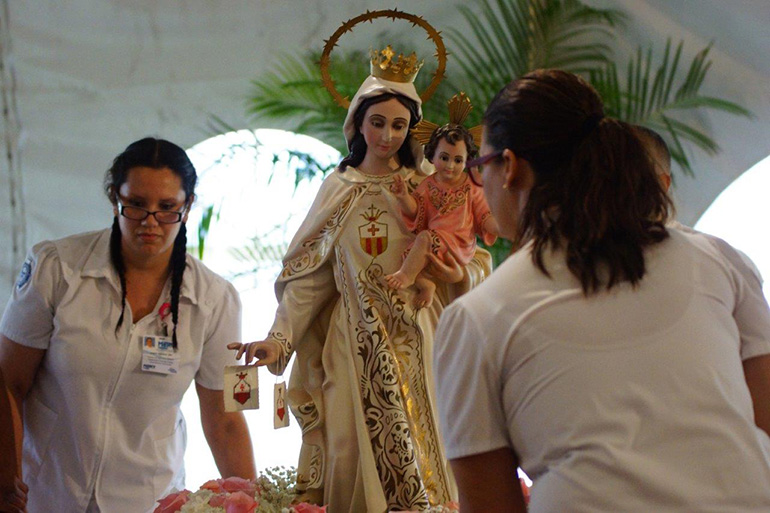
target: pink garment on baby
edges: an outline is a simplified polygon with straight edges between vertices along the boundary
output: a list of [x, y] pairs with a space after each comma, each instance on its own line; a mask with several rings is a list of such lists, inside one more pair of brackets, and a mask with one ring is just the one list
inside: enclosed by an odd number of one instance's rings
[[484, 230], [484, 222], [491, 214], [481, 187], [473, 185], [467, 177], [459, 186], [451, 187], [438, 183], [432, 175], [424, 179], [412, 193], [417, 203], [417, 212], [413, 220], [403, 217], [407, 228], [415, 234], [427, 229], [433, 234], [431, 251], [442, 258], [447, 251], [451, 252], [460, 265], [467, 265], [473, 258], [476, 246], [476, 235], [481, 236], [485, 244], [492, 244], [497, 237]]

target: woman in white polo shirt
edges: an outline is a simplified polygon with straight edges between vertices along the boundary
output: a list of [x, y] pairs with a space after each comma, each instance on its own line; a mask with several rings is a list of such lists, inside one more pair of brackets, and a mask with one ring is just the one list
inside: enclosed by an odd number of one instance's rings
[[29, 487], [28, 512], [66, 511], [151, 512], [157, 499], [184, 485], [185, 422], [179, 408], [183, 395], [194, 378], [200, 403], [203, 428], [221, 475], [253, 478], [255, 470], [248, 430], [242, 414], [223, 412], [223, 368], [229, 356], [225, 344], [240, 339], [240, 301], [233, 287], [185, 252], [187, 219], [197, 179], [195, 169], [183, 149], [165, 140], [146, 138], [132, 143], [115, 159], [105, 178], [105, 189], [114, 209], [113, 229], [81, 234], [35, 245], [26, 260], [0, 324], [0, 367], [15, 398], [24, 407], [23, 478]]
[[480, 165], [484, 191], [501, 233], [519, 248], [482, 284], [450, 305], [443, 313], [435, 338], [435, 371], [439, 411], [448, 456], [458, 484], [462, 513], [526, 511], [515, 468], [519, 465], [534, 481], [528, 513], [569, 512], [765, 513], [770, 510], [770, 314], [757, 280], [735, 266], [736, 260], [705, 237], [666, 226], [671, 203], [655, 175], [654, 165], [630, 125], [605, 117], [597, 92], [576, 75], [556, 70], [538, 70], [511, 82], [498, 93], [485, 112], [481, 157], [468, 166]]

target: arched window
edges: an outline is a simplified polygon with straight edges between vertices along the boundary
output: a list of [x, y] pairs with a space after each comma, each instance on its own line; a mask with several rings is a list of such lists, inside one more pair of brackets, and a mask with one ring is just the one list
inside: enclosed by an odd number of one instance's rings
[[770, 249], [767, 222], [770, 217], [770, 204], [767, 200], [767, 191], [770, 191], [770, 155], [745, 172], [721, 193], [704, 213], [693, 228], [720, 237], [749, 256], [756, 266], [764, 279], [764, 293], [766, 298], [770, 298], [770, 286], [767, 281], [770, 276]]
[[[279, 130], [243, 130], [212, 137], [187, 150], [199, 174], [196, 200], [188, 224], [188, 244], [195, 255], [199, 247], [198, 233], [206, 218], [210, 218], [210, 225], [204, 240], [203, 261], [210, 268], [233, 283], [240, 293], [243, 309], [243, 341], [261, 340], [266, 336], [273, 320], [277, 304], [273, 289], [274, 282], [281, 268], [280, 261], [292, 237], [307, 213], [321, 183], [323, 171], [334, 166], [341, 158], [337, 151], [313, 138]], [[273, 430], [273, 386], [279, 380], [264, 368], [259, 368], [260, 409], [245, 412], [253, 443], [258, 470], [275, 466], [296, 466], [301, 439], [300, 431], [293, 418], [289, 428]], [[199, 450], [207, 446], [201, 430], [197, 397], [193, 385], [186, 395], [182, 405], [188, 428], [188, 448], [185, 458], [188, 488], [196, 489], [207, 480], [219, 476], [209, 450]], [[287, 369], [282, 379], [288, 378], [291, 369]]]

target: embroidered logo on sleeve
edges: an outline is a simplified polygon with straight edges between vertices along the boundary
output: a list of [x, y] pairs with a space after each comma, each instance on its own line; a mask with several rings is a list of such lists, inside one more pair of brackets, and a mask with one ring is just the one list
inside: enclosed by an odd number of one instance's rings
[[21, 289], [29, 280], [31, 276], [32, 265], [31, 264], [31, 258], [29, 258], [23, 263], [21, 271], [17, 280], [16, 285], [17, 289]]

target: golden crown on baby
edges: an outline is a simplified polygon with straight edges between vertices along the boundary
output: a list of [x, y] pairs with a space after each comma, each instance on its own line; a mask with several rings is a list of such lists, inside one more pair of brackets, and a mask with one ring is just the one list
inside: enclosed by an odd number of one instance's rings
[[371, 70], [371, 75], [389, 81], [404, 83], [408, 83], [413, 82], [417, 74], [423, 65], [424, 60], [418, 62], [415, 52], [405, 57], [401, 52], [394, 61], [395, 52], [389, 44], [383, 50], [370, 50]]

